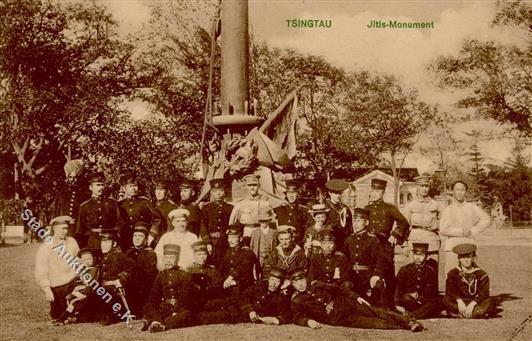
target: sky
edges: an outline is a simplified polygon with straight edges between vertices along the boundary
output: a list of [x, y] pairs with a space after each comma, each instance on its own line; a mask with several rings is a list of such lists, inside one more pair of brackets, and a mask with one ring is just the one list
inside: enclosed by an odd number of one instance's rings
[[[458, 53], [462, 39], [469, 37], [485, 40], [521, 43], [520, 38], [510, 31], [489, 27], [495, 12], [495, 1], [409, 1], [405, 0], [369, 1], [303, 1], [249, 0], [249, 14], [250, 30], [258, 41], [265, 41], [271, 46], [296, 49], [301, 52], [321, 56], [334, 65], [349, 71], [364, 69], [394, 74], [400, 78], [405, 86], [418, 88], [421, 99], [431, 103], [437, 103], [451, 114], [459, 113], [452, 105], [457, 95], [436, 88], [434, 76], [425, 70], [429, 62], [438, 56]], [[156, 1], [115, 0], [102, 2], [106, 4], [120, 25], [120, 33], [125, 35], [141, 29], [148, 21], [150, 8]], [[486, 140], [478, 145], [488, 161], [499, 162], [510, 156], [511, 143], [507, 140]], [[379, 29], [366, 27], [371, 20], [385, 21], [394, 20], [402, 22], [434, 22], [434, 29]], [[457, 138], [466, 138], [462, 132], [473, 129], [486, 129], [501, 132], [502, 128], [490, 122], [478, 120], [456, 126]], [[331, 20], [331, 28], [300, 28], [288, 27], [287, 21], [291, 19]], [[417, 166], [421, 171], [428, 170], [430, 163], [417, 156], [406, 160], [407, 166]], [[134, 116], [141, 117], [146, 114], [147, 106], [137, 102], [130, 105]]]

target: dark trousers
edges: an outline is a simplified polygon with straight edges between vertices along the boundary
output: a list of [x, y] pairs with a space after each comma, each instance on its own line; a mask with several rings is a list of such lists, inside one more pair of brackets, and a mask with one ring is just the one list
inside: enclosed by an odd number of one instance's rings
[[66, 296], [72, 292], [76, 285], [76, 278], [70, 282], [60, 286], [50, 288], [54, 297], [54, 301], [50, 303], [50, 315], [52, 319], [57, 320], [61, 318], [67, 307], [67, 303]]
[[[368, 329], [409, 329], [409, 324], [412, 320], [402, 315], [385, 309], [372, 307], [349, 300], [336, 299], [335, 302], [335, 309], [331, 313], [327, 323], [334, 325], [339, 325], [349, 327]], [[336, 305], [340, 305], [337, 310]]]
[[197, 315], [195, 319], [195, 323], [198, 324], [206, 325], [210, 324], [233, 323], [245, 322], [250, 321], [242, 318], [239, 314], [239, 309], [236, 301], [232, 299], [217, 299], [206, 302], [203, 308]]
[[353, 276], [351, 277], [351, 281], [354, 285], [352, 290], [356, 292], [360, 296], [365, 299], [369, 302], [374, 306], [388, 308], [390, 305], [387, 296], [385, 284], [382, 280], [378, 281], [374, 288], [370, 288], [370, 276], [366, 273], [369, 271], [365, 270], [363, 271], [353, 272]]
[[153, 311], [147, 310], [145, 314], [145, 319], [147, 320], [148, 324], [154, 321], [160, 322], [165, 325], [166, 329], [173, 329], [185, 327], [191, 325], [190, 318], [191, 318], [189, 310], [184, 307], [180, 305], [172, 305], [172, 304], [163, 302], [159, 306], [157, 311]]
[[409, 315], [417, 319], [424, 319], [436, 317], [438, 316], [443, 307], [442, 306], [441, 298], [438, 296], [425, 300], [427, 301], [421, 302], [416, 300], [406, 293], [398, 304], [403, 307], [408, 311]]
[[[484, 318], [488, 316], [486, 316], [494, 306], [494, 301], [491, 297], [481, 302], [477, 302], [478, 304], [474, 307], [471, 318]], [[459, 314], [458, 305], [455, 300], [451, 300], [447, 295], [443, 299], [443, 304], [446, 310], [450, 313]], [[469, 303], [465, 299], [464, 302]]]

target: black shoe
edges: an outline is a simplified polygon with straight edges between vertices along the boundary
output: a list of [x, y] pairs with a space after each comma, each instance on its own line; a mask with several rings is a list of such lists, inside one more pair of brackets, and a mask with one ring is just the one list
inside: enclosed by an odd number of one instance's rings
[[163, 332], [165, 330], [165, 326], [161, 324], [158, 322], [153, 322], [149, 325], [148, 330], [151, 333]]
[[415, 332], [420, 332], [424, 330], [424, 328], [422, 324], [416, 321], [411, 321], [408, 325], [409, 328], [412, 332], [417, 333]]

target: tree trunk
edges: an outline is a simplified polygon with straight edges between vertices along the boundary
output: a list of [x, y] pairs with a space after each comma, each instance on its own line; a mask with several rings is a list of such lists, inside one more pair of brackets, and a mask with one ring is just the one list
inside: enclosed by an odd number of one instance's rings
[[399, 172], [396, 165], [395, 157], [396, 155], [394, 151], [391, 151], [390, 154], [391, 158], [391, 162], [390, 162], [392, 170], [392, 174], [394, 179], [393, 189], [394, 197], [394, 206], [399, 207], [398, 203], [399, 183]]

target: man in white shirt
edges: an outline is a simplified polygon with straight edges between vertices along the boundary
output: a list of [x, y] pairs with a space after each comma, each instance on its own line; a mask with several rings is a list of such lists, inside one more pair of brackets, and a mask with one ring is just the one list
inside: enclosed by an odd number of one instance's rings
[[439, 229], [440, 236], [442, 240], [445, 257], [444, 261], [446, 270], [441, 273], [446, 274], [452, 269], [458, 266], [458, 260], [452, 250], [454, 246], [464, 243], [469, 243], [476, 244], [475, 240], [479, 234], [489, 226], [491, 221], [489, 215], [474, 203], [466, 202], [465, 198], [468, 188], [467, 184], [463, 181], [457, 181], [452, 185], [453, 195], [452, 203], [443, 210], [440, 222]]
[[157, 256], [157, 267], [159, 271], [164, 270], [164, 245], [169, 244], [180, 245], [180, 252], [178, 266], [183, 269], [186, 269], [194, 263], [194, 255], [191, 245], [199, 241], [198, 237], [187, 229], [188, 225], [188, 220], [190, 213], [187, 209], [179, 208], [171, 211], [168, 215], [174, 229], [164, 234], [160, 239], [154, 250]]
[[66, 295], [70, 293], [74, 288], [76, 284], [75, 279], [77, 275], [70, 263], [75, 260], [79, 249], [76, 240], [68, 236], [69, 226], [74, 223], [73, 217], [65, 216], [58, 216], [51, 220], [50, 224], [53, 231], [53, 237], [50, 243], [44, 242], [39, 248], [36, 255], [36, 259], [35, 276], [38, 284], [43, 291], [45, 295], [46, 300], [50, 302], [50, 314], [53, 325], [60, 325], [64, 322], [59, 320], [61, 316], [67, 308]]

